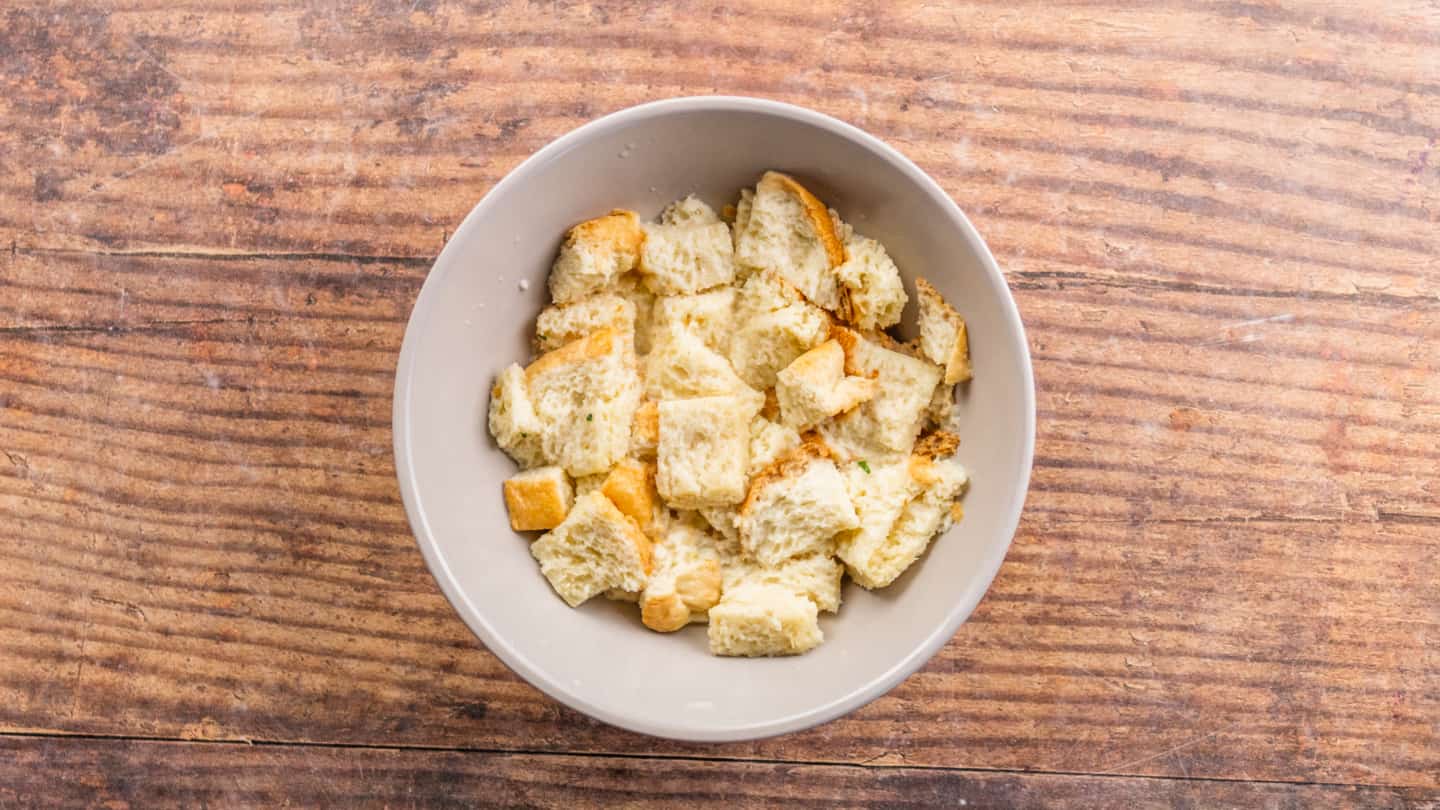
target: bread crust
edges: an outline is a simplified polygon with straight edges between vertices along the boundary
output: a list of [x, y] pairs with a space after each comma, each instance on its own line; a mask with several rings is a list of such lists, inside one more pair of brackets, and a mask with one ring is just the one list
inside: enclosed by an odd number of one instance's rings
[[791, 176], [779, 172], [769, 171], [762, 178], [761, 183], [772, 180], [801, 202], [802, 206], [826, 253], [829, 264], [832, 269], [844, 263], [846, 259], [846, 251], [843, 243], [836, 231], [834, 222], [830, 215], [828, 207]]

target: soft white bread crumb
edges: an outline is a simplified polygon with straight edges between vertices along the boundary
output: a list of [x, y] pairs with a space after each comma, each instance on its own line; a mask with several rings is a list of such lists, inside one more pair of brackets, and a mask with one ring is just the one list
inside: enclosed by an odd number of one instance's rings
[[633, 417], [640, 400], [640, 385], [632, 344], [607, 327], [538, 358], [524, 371], [534, 409], [545, 428], [541, 444], [546, 458], [576, 477], [605, 471], [628, 452]]
[[703, 620], [707, 611], [720, 600], [722, 581], [719, 557], [712, 540], [706, 532], [687, 521], [675, 521], [654, 545], [654, 562], [653, 571], [639, 599], [643, 623], [652, 630], [670, 632], [679, 629], [692, 621]]
[[654, 489], [654, 466], [634, 459], [621, 459], [610, 471], [601, 486], [601, 492], [614, 503], [621, 512], [631, 518], [643, 529], [649, 526], [653, 516], [656, 500]]
[[501, 448], [523, 468], [539, 466], [546, 462], [542, 444], [545, 428], [531, 401], [523, 368], [513, 363], [499, 374], [492, 388], [488, 420], [489, 430]]
[[568, 476], [559, 466], [545, 466], [524, 471], [506, 480], [502, 486], [512, 529], [519, 531], [549, 530], [559, 525], [568, 513], [574, 501], [574, 492]]
[[623, 298], [631, 303], [634, 308], [633, 342], [636, 353], [643, 356], [651, 350], [652, 314], [655, 296], [644, 284], [639, 273], [633, 271], [620, 276], [611, 287], [610, 292]]
[[552, 305], [543, 310], [537, 318], [534, 345], [540, 353], [552, 351], [566, 344], [589, 335], [603, 328], [611, 328], [624, 337], [634, 334], [636, 313], [633, 302], [613, 293], [603, 293], [590, 296], [565, 305]]
[[658, 402], [646, 398], [638, 405], [633, 418], [631, 436], [631, 454], [640, 459], [654, 459], [658, 439]]
[[728, 360], [711, 349], [696, 335], [685, 329], [669, 329], [655, 334], [651, 353], [645, 359], [645, 391], [648, 398], [659, 401], [725, 395], [738, 396], [745, 404], [747, 418], [761, 408], [764, 402], [764, 395], [749, 386], [736, 373]]
[[823, 634], [818, 624], [818, 610], [812, 601], [782, 586], [761, 584], [754, 584], [726, 592], [719, 604], [710, 609], [708, 635], [710, 652], [715, 655], [756, 657], [801, 654], [815, 647], [823, 641]]
[[751, 423], [751, 443], [749, 473], [754, 475], [786, 453], [800, 446], [802, 440], [800, 434], [793, 428], [774, 422], [762, 416], [756, 416]]
[[952, 457], [959, 440], [951, 434], [938, 431], [917, 444], [915, 454], [905, 461], [872, 468], [868, 473], [854, 465], [846, 470], [846, 482], [861, 522], [860, 529], [840, 535], [837, 550], [857, 584], [870, 589], [888, 586], [922, 554], [932, 538], [950, 525], [956, 498], [962, 493], [967, 481], [965, 469]]
[[774, 171], [766, 172], [757, 186], [746, 217], [744, 229], [737, 236], [736, 260], [751, 269], [772, 269], [800, 290], [811, 302], [833, 311], [839, 305], [839, 289], [834, 269], [845, 261], [845, 252], [827, 208], [807, 190], [791, 177]]
[[826, 555], [833, 553], [835, 534], [858, 527], [858, 520], [844, 482], [832, 461], [820, 455], [822, 451], [807, 443], [785, 455], [755, 476], [739, 512], [738, 527], [744, 552], [765, 565], [775, 566], [793, 557], [815, 553]]
[[876, 396], [880, 385], [874, 378], [845, 375], [845, 353], [838, 341], [828, 340], [798, 357], [778, 373], [775, 388], [782, 422], [799, 431], [809, 430], [830, 417], [847, 411]]
[[540, 564], [541, 570], [556, 592], [573, 607], [606, 590], [639, 591], [643, 589], [652, 563], [651, 543], [639, 527], [602, 494], [593, 492], [578, 498], [564, 521], [554, 529], [539, 538], [531, 547], [532, 554]]
[[577, 498], [591, 492], [600, 490], [608, 476], [608, 471], [604, 473], [575, 477], [573, 479], [575, 494]]
[[750, 439], [749, 424], [754, 412], [746, 401], [736, 396], [714, 396], [691, 399], [662, 401], [659, 405], [659, 428], [657, 485], [662, 498], [673, 508], [696, 509], [736, 504], [745, 498]]
[[732, 336], [736, 293], [734, 288], [727, 286], [702, 294], [658, 297], [655, 302], [652, 321], [654, 329], [662, 331], [677, 329], [687, 330], [698, 337], [712, 350], [724, 354]]
[[610, 286], [618, 277], [636, 266], [645, 236], [638, 217], [634, 212], [617, 209], [610, 214], [578, 224], [567, 233], [549, 277], [549, 287], [552, 299], [559, 304], [569, 303]]
[[665, 225], [646, 225], [639, 267], [648, 288], [659, 295], [671, 295], [697, 293], [733, 281], [735, 274], [732, 238], [727, 224], [719, 221], [707, 224]]
[[916, 282], [919, 306], [920, 347], [927, 358], [945, 368], [943, 382], [951, 384], [967, 381], [972, 377], [966, 325], [964, 320], [925, 278], [917, 278]]
[[733, 368], [745, 382], [754, 387], [762, 389], [774, 387], [777, 373], [802, 354], [825, 340], [830, 328], [829, 318], [821, 309], [807, 303], [799, 302], [754, 317], [740, 324], [734, 336], [729, 355]]
[[728, 592], [748, 584], [765, 584], [781, 586], [814, 602], [820, 611], [837, 612], [841, 603], [841, 588], [844, 566], [833, 558], [822, 554], [811, 554], [787, 560], [776, 566], [765, 566], [742, 557], [731, 557], [724, 560], [722, 568], [724, 592]]
[[661, 223], [667, 225], [704, 225], [722, 222], [720, 218], [713, 209], [692, 194], [682, 199], [673, 202], [665, 208], [660, 217]]
[[837, 315], [859, 329], [868, 331], [886, 328], [899, 322], [908, 299], [898, 269], [878, 241], [862, 237], [852, 237], [846, 244], [847, 260], [835, 270], [840, 285]]
[[927, 361], [881, 345], [878, 333], [873, 340], [846, 328], [836, 328], [831, 333], [844, 350], [846, 374], [874, 378], [879, 385], [879, 391], [872, 399], [822, 425], [821, 430], [831, 447], [850, 458], [868, 458], [871, 462], [891, 459], [910, 450], [920, 429], [935, 388], [941, 377], [940, 369]]
[[741, 554], [739, 535], [737, 524], [738, 514], [738, 505], [721, 507], [711, 507], [698, 510], [698, 512], [709, 526], [718, 534], [717, 545], [722, 551], [736, 555]]

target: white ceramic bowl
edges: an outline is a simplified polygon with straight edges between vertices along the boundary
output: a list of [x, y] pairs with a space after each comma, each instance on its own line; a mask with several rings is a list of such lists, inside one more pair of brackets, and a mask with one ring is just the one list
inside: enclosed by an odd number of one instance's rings
[[[802, 729], [843, 715], [880, 696], [929, 660], [972, 612], [1000, 567], [1021, 513], [1031, 468], [1035, 415], [1033, 377], [1022, 325], [1004, 279], [981, 237], [942, 188], [893, 148], [845, 123], [803, 108], [756, 99], [702, 96], [650, 103], [608, 115], [557, 139], [511, 172], [476, 205], [444, 248], [424, 284], [407, 327], [398, 367], [393, 411], [396, 466], [407, 513], [425, 559], [447, 598], [486, 646], [525, 679], [564, 704], [613, 725], [654, 735], [696, 741], [742, 740]], [[527, 538], [510, 531], [500, 485], [516, 468], [484, 429], [489, 386], [506, 363], [527, 360], [534, 318], [547, 300], [545, 277], [567, 227], [620, 206], [651, 217], [672, 200], [694, 192], [718, 209], [770, 167], [792, 173], [863, 234], [881, 240], [900, 267], [913, 296], [913, 276], [927, 276], [968, 320], [975, 378], [960, 400], [961, 459], [973, 476], [963, 519], [891, 587], [871, 594], [847, 582], [840, 614], [821, 616], [826, 643], [803, 657], [751, 660], [710, 657], [703, 625], [665, 636], [644, 629], [633, 606], [598, 598], [572, 611], [552, 592], [528, 551]]]

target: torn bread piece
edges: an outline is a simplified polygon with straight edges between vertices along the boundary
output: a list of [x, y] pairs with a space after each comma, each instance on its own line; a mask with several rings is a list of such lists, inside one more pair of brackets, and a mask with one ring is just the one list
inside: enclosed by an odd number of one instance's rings
[[881, 244], [876, 240], [853, 236], [846, 242], [847, 260], [835, 270], [839, 285], [839, 305], [835, 313], [841, 318], [862, 331], [880, 330], [898, 324], [908, 299], [898, 269]]
[[662, 296], [657, 298], [654, 305], [652, 321], [654, 329], [663, 331], [675, 329], [687, 330], [701, 339], [710, 349], [724, 355], [732, 338], [736, 294], [734, 288], [726, 286], [709, 292], [691, 295]]
[[729, 357], [735, 371], [748, 385], [764, 390], [775, 386], [777, 374], [802, 354], [823, 342], [830, 331], [830, 319], [821, 309], [805, 302], [797, 302], [773, 311], [758, 315], [740, 324], [731, 343]]
[[764, 565], [775, 566], [793, 557], [815, 553], [827, 555], [833, 553], [835, 535], [858, 526], [858, 519], [843, 480], [819, 441], [810, 441], [784, 455], [754, 477], [740, 509], [737, 524], [744, 552]]
[[[925, 414], [941, 376], [940, 369], [928, 361], [908, 355], [880, 332], [866, 337], [848, 328], [836, 327], [831, 333], [845, 352], [846, 374], [872, 378], [879, 384], [878, 394], [858, 407], [823, 424], [820, 429], [833, 449], [850, 459], [867, 457], [871, 462], [889, 460], [909, 452], [922, 425]], [[881, 345], [888, 339], [895, 348]]]
[[662, 497], [672, 508], [695, 509], [733, 505], [745, 499], [750, 439], [749, 425], [754, 411], [743, 398], [731, 395], [662, 401], [659, 405], [659, 438], [657, 446], [657, 486]]
[[574, 608], [594, 596], [612, 589], [636, 592], [643, 589], [652, 565], [651, 542], [638, 526], [601, 493], [593, 492], [579, 498], [561, 524], [535, 541], [530, 548], [547, 580], [566, 603]]
[[566, 344], [588, 336], [603, 328], [610, 328], [622, 336], [634, 336], [636, 313], [633, 302], [613, 293], [602, 293], [589, 296], [564, 305], [553, 305], [545, 308], [536, 319], [534, 346], [541, 353], [555, 350]]
[[757, 657], [801, 654], [819, 645], [823, 640], [823, 633], [818, 624], [818, 612], [815, 603], [783, 586], [764, 584], [752, 584], [724, 593], [720, 602], [709, 611], [708, 639], [710, 652], [715, 655]]
[[943, 383], [950, 384], [965, 382], [972, 378], [966, 322], [925, 278], [917, 278], [916, 283], [919, 306], [920, 347], [926, 357], [944, 368]]
[[847, 411], [875, 397], [879, 390], [879, 383], [873, 378], [845, 374], [845, 354], [839, 342], [831, 339], [798, 357], [778, 374], [775, 388], [782, 423], [799, 431], [807, 431], [828, 418]]
[[960, 441], [953, 434], [937, 431], [918, 442], [914, 453], [907, 460], [861, 470], [858, 464], [846, 469], [845, 478], [861, 524], [856, 530], [841, 535], [837, 543], [837, 551], [856, 583], [868, 589], [888, 586], [919, 558], [934, 536], [948, 528], [953, 519], [954, 507], [968, 480], [964, 468], [952, 457]]
[[616, 279], [636, 266], [645, 237], [638, 215], [631, 211], [617, 209], [606, 215], [575, 225], [566, 235], [549, 277], [549, 288], [553, 301], [558, 304], [570, 303], [610, 286]]
[[652, 521], [656, 503], [654, 488], [654, 466], [634, 459], [627, 458], [619, 461], [610, 471], [602, 483], [600, 490], [624, 514], [631, 518], [644, 530]]
[[667, 225], [708, 225], [723, 221], [710, 206], [692, 194], [671, 203], [663, 210], [660, 219], [661, 223]]
[[658, 401], [727, 395], [739, 397], [745, 404], [747, 419], [764, 405], [764, 395], [750, 386], [736, 374], [729, 361], [705, 345], [701, 338], [686, 329], [672, 329], [656, 334], [651, 353], [645, 359], [645, 390], [647, 397]]
[[498, 375], [492, 387], [488, 419], [488, 427], [497, 444], [523, 468], [531, 468], [545, 464], [547, 460], [543, 447], [544, 424], [537, 413], [531, 400], [524, 370], [517, 364], [512, 363]]
[[749, 473], [753, 476], [786, 453], [800, 446], [802, 442], [801, 434], [793, 428], [773, 421], [761, 415], [757, 415], [752, 421], [750, 426], [751, 436]]
[[673, 295], [697, 293], [732, 282], [736, 273], [730, 229], [725, 223], [717, 221], [703, 224], [644, 225], [646, 236], [642, 247], [639, 268], [647, 287], [658, 295]]
[[766, 566], [742, 556], [730, 556], [722, 559], [723, 586], [725, 593], [750, 583], [777, 585], [809, 599], [823, 612], [837, 612], [841, 603], [841, 589], [844, 565], [828, 555], [811, 554], [789, 559], [775, 566]]
[[651, 629], [661, 632], [673, 632], [693, 621], [704, 621], [707, 613], [721, 598], [722, 578], [719, 556], [711, 538], [704, 530], [687, 521], [675, 521], [654, 545], [654, 569], [639, 599], [643, 624]]
[[524, 372], [534, 409], [544, 427], [542, 445], [545, 457], [576, 477], [604, 472], [628, 452], [634, 413], [640, 401], [640, 383], [632, 345], [612, 329], [605, 328], [539, 357]]
[[519, 531], [549, 530], [558, 526], [569, 512], [574, 501], [574, 492], [570, 479], [558, 465], [534, 468], [520, 473], [506, 480], [502, 487], [512, 529]]
[[717, 548], [721, 550], [723, 555], [741, 556], [743, 552], [741, 548], [737, 523], [738, 519], [738, 505], [719, 507], [711, 507], [697, 510], [704, 520], [718, 535], [716, 542]]
[[839, 286], [834, 269], [846, 261], [845, 251], [827, 207], [792, 177], [770, 170], [761, 177], [746, 212], [743, 230], [737, 228], [736, 259], [742, 265], [753, 270], [772, 269], [800, 290], [813, 303], [833, 312], [840, 304]]

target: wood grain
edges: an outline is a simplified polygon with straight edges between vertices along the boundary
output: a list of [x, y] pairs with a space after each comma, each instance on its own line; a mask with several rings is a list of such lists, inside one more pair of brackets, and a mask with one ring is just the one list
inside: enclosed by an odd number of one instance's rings
[[[1072, 806], [1142, 810], [1179, 807], [1358, 808], [1420, 808], [1425, 800], [1419, 791], [1405, 789], [1032, 774], [883, 767], [559, 755], [543, 756], [507, 753], [157, 742], [151, 741], [0, 737], [0, 802], [36, 807], [111, 807], [115, 808], [226, 807], [468, 808], [472, 807], [573, 808], [576, 788], [585, 791], [586, 806], [721, 808], [785, 806], [803, 808], [918, 808], [922, 807], [1037, 808]], [[48, 768], [62, 768], [71, 777], [57, 785], [42, 778]]]
[[[1440, 787], [1440, 491], [1433, 475], [1440, 457], [1440, 162], [1440, 14], [1423, 2], [1366, 12], [1345, 4], [1014, 3], [914, 4], [541, 4], [314, 0], [301, 4], [122, 1], [10, 5], [0, 17], [0, 557], [0, 731], [546, 752], [544, 756], [435, 753], [441, 773], [523, 774], [533, 767], [597, 768], [594, 784], [620, 789], [637, 754], [763, 760], [715, 765], [761, 791], [798, 767], [824, 792], [849, 786], [845, 763], [893, 764], [897, 796], [924, 796], [926, 780], [1008, 804], [1263, 804], [1380, 803]], [[559, 707], [514, 677], [468, 635], [425, 572], [402, 515], [390, 456], [390, 384], [405, 319], [431, 259], [462, 215], [497, 179], [542, 143], [596, 115], [650, 98], [714, 91], [792, 100], [847, 119], [897, 144], [961, 202], [1003, 264], [1028, 327], [1039, 389], [1040, 436], [1027, 514], [1002, 572], [975, 616], [924, 671], [857, 715], [802, 734], [748, 744], [688, 747], [617, 732]], [[220, 767], [255, 781], [235, 796], [317, 798], [315, 776], [265, 786], [260, 773], [351, 767], [332, 749], [6, 740], [18, 753], [108, 777], [170, 761], [202, 792]], [[1409, 794], [1325, 794], [1208, 779], [1407, 786]], [[399, 787], [430, 754], [377, 752]], [[1111, 776], [990, 776], [930, 767], [1107, 774]]]

